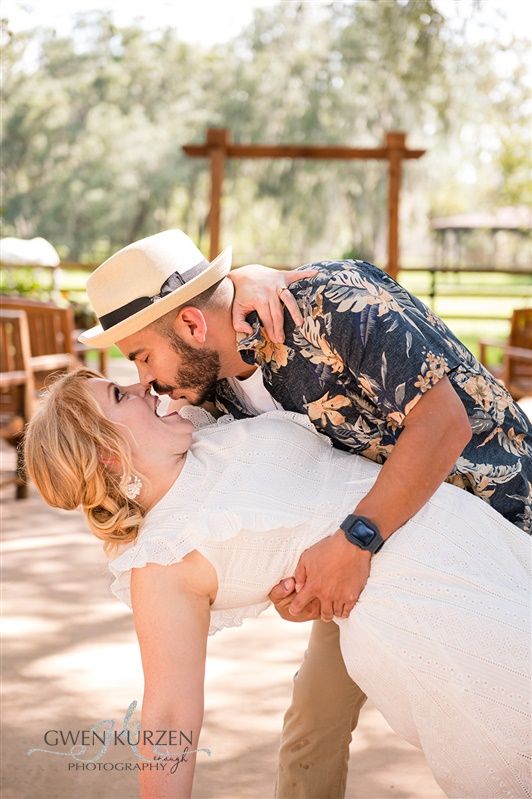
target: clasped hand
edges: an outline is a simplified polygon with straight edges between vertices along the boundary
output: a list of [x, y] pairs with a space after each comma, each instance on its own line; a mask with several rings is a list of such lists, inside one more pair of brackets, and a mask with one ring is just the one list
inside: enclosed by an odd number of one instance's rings
[[333, 535], [321, 540], [302, 553], [293, 577], [283, 580], [274, 587], [269, 595], [277, 610], [284, 619], [294, 621], [306, 621], [319, 618], [328, 622], [335, 618], [347, 618], [357, 601], [369, 577], [371, 554], [350, 543], [345, 537], [343, 531], [339, 530]]

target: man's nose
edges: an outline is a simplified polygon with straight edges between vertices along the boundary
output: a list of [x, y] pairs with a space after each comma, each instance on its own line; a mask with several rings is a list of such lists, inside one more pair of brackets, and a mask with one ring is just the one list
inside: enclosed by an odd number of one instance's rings
[[149, 389], [154, 380], [154, 376], [150, 372], [143, 362], [137, 362], [136, 364], [139, 377], [140, 384]]

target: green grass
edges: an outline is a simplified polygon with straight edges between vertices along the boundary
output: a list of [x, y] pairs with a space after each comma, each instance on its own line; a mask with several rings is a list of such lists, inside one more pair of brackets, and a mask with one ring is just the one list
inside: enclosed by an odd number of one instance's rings
[[[445, 321], [453, 332], [477, 358], [479, 354], [479, 339], [499, 339], [503, 342], [507, 340], [510, 330], [510, 321], [513, 310], [522, 307], [532, 307], [532, 278], [526, 275], [482, 274], [447, 274], [437, 276], [437, 295], [432, 303], [429, 294], [429, 276], [425, 273], [410, 273], [403, 271], [400, 275], [400, 282], [430, 307]], [[492, 364], [499, 364], [502, 359], [501, 350], [490, 349], [488, 355]]]
[[[453, 273], [437, 275], [436, 298], [432, 303], [429, 295], [431, 283], [429, 273], [403, 271], [399, 275], [400, 282], [410, 291], [415, 294], [445, 320], [451, 329], [477, 357], [478, 355], [478, 340], [482, 338], [499, 339], [503, 341], [508, 337], [512, 312], [515, 308], [532, 306], [532, 277], [522, 274]], [[2, 270], [0, 277], [0, 291], [14, 289], [22, 293], [46, 295], [50, 288], [50, 271], [42, 269], [32, 271], [26, 268]], [[88, 272], [82, 268], [63, 270], [61, 277], [61, 293], [71, 301], [82, 304], [87, 302], [85, 288]], [[489, 354], [495, 364], [502, 358], [499, 351], [493, 350]], [[109, 353], [112, 358], [122, 357], [118, 349], [114, 346]]]

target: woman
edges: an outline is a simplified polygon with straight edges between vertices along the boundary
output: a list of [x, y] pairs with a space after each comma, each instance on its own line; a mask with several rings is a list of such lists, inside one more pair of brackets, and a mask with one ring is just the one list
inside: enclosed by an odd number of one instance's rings
[[[366, 459], [338, 451], [299, 414], [278, 410], [238, 422], [227, 416], [217, 422], [202, 409], [186, 408], [162, 418], [156, 414], [158, 400], [139, 385], [124, 390], [86, 369], [61, 377], [52, 387], [28, 429], [24, 448], [28, 470], [47, 503], [70, 510], [82, 505], [93, 533], [103, 540], [113, 576], [112, 592], [133, 609], [145, 677], [141, 729], [191, 731], [192, 749], [197, 749], [203, 713], [203, 682], [207, 635], [261, 612], [268, 606], [267, 593], [278, 580], [292, 575], [303, 550], [337, 529], [337, 524], [372, 485], [380, 467]], [[342, 652], [349, 673], [379, 708], [395, 731], [423, 750], [436, 779], [449, 797], [530, 797], [528, 683], [529, 661], [528, 540], [525, 534], [476, 497], [444, 483], [425, 507], [385, 544], [373, 561], [369, 582], [349, 618], [338, 618]], [[170, 771], [144, 770], [140, 779], [142, 797], [190, 797], [196, 756], [177, 745], [166, 748], [177, 767]], [[148, 744], [139, 748], [146, 758], [156, 757]]]

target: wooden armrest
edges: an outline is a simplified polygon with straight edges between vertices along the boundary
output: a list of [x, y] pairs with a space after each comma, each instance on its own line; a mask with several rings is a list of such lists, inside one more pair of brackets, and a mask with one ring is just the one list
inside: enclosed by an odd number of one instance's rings
[[503, 341], [492, 339], [480, 339], [478, 343], [479, 347], [479, 351], [478, 358], [481, 363], [493, 372], [494, 368], [488, 364], [487, 351], [490, 348], [503, 349], [506, 343]]
[[25, 425], [25, 421], [23, 417], [19, 416], [13, 416], [6, 421], [0, 420], [0, 439], [15, 439], [23, 433]]
[[70, 368], [74, 362], [73, 355], [66, 353], [57, 353], [55, 354], [51, 354], [31, 357], [29, 365], [33, 372], [50, 371], [55, 369]]
[[488, 339], [480, 339], [478, 342], [480, 347], [484, 348], [491, 347], [504, 348], [505, 344], [504, 340]]
[[23, 371], [11, 371], [0, 373], [0, 389], [9, 388], [15, 386], [24, 385], [28, 378], [27, 372]]
[[528, 361], [532, 361], [532, 349], [530, 348], [510, 346], [509, 344], [504, 347], [504, 352], [505, 356], [515, 359]]

